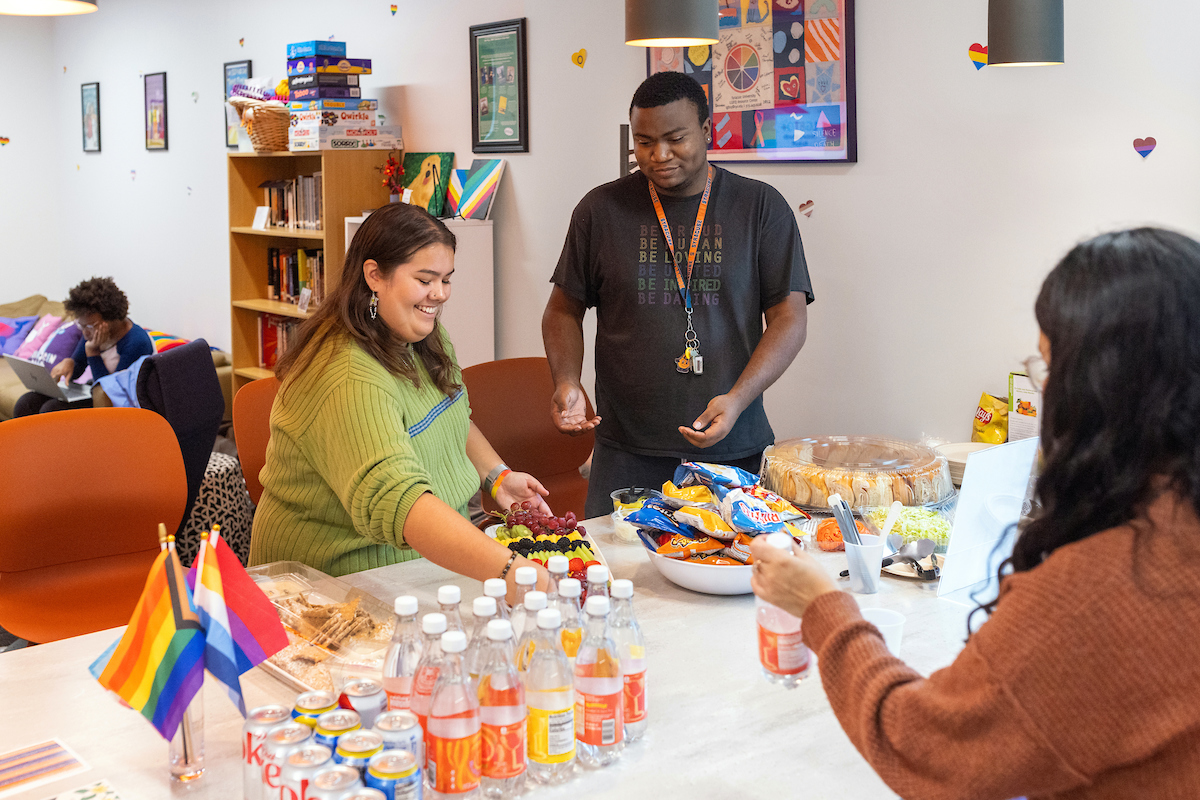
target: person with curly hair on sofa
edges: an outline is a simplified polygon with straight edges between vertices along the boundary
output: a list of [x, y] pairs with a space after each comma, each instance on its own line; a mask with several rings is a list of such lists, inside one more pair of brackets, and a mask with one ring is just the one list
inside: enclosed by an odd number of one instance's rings
[[[146, 331], [128, 318], [129, 303], [126, 296], [110, 277], [93, 277], [72, 288], [64, 305], [66, 311], [74, 316], [76, 325], [83, 335], [71, 358], [62, 359], [50, 373], [55, 380], [63, 379], [76, 380], [90, 367], [92, 380], [126, 369], [140, 357], [155, 354], [154, 345]], [[71, 409], [92, 407], [91, 399], [70, 403], [35, 392], [27, 392], [14, 405], [14, 417]]]

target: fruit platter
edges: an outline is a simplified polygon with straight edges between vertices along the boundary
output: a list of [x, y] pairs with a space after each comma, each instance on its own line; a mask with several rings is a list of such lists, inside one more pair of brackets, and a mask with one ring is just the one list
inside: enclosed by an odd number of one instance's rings
[[545, 567], [551, 556], [562, 555], [569, 559], [569, 577], [576, 578], [586, 585], [586, 570], [591, 565], [607, 565], [595, 544], [590, 540], [584, 527], [579, 524], [573, 511], [561, 517], [545, 515], [533, 509], [529, 501], [520, 504], [514, 503], [507, 511], [492, 514], [498, 518], [498, 524], [489, 527], [488, 534], [518, 554]]

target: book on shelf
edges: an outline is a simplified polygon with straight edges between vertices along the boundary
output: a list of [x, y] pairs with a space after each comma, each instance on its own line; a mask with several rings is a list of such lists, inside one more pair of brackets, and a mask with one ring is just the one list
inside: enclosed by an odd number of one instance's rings
[[320, 230], [323, 212], [322, 193], [322, 172], [317, 172], [310, 176], [299, 176], [293, 179], [265, 181], [259, 185], [264, 191], [264, 205], [270, 209], [268, 220], [268, 227], [299, 228], [309, 230]]
[[274, 369], [278, 361], [287, 351], [289, 345], [295, 342], [296, 333], [303, 320], [271, 314], [264, 313], [259, 315], [259, 367], [267, 369]]
[[324, 298], [325, 283], [324, 250], [319, 248], [309, 249], [267, 248], [267, 299], [298, 305], [299, 294], [305, 287], [311, 291], [309, 309], [319, 307]]

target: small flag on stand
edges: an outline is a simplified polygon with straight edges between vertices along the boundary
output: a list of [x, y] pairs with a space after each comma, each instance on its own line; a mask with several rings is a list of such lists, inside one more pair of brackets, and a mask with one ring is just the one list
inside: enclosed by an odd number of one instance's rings
[[152, 565], [146, 584], [129, 624], [120, 640], [91, 665], [90, 670], [102, 685], [116, 694], [149, 720], [166, 740], [172, 739], [189, 704], [202, 685], [204, 668], [205, 634], [191, 600], [184, 572], [173, 547], [165, 547]]
[[224, 684], [233, 702], [245, 717], [246, 709], [240, 685], [240, 676], [288, 645], [287, 635], [271, 602], [246, 572], [237, 557], [221, 539], [217, 525], [211, 533], [206, 534], [199, 553], [187, 577], [187, 585], [192, 588], [197, 613], [206, 633], [204, 663], [211, 675]]

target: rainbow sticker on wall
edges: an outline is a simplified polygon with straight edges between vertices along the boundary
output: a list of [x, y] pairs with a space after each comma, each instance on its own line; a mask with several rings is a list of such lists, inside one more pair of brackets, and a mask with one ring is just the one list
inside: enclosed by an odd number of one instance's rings
[[974, 65], [977, 71], [988, 65], [988, 50], [987, 46], [977, 43], [970, 45], [969, 52], [969, 58]]
[[0, 137], [0, 146], [7, 145], [10, 141], [11, 140], [7, 137]]

